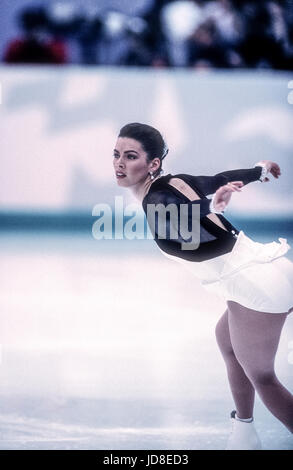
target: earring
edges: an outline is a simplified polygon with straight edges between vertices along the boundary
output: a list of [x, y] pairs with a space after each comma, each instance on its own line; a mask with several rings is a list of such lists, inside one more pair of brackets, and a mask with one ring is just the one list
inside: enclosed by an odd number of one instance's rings
[[150, 179], [153, 180], [154, 178], [153, 172], [149, 172], [150, 176], [151, 174]]

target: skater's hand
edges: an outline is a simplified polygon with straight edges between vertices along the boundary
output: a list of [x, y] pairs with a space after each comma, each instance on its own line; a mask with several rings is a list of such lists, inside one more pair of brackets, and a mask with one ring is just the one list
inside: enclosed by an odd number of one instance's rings
[[215, 210], [218, 212], [224, 211], [230, 200], [233, 192], [237, 191], [240, 192], [241, 188], [244, 184], [242, 181], [233, 181], [235, 182], [230, 182], [225, 185], [220, 187], [215, 193], [213, 200], [213, 205]]
[[[264, 164], [267, 169], [268, 173], [270, 173], [276, 178], [278, 178], [281, 174], [280, 168], [278, 164], [274, 162], [267, 160], [263, 160], [258, 163], [260, 163]], [[263, 181], [263, 182], [267, 182], [270, 181], [268, 177], [265, 177]]]

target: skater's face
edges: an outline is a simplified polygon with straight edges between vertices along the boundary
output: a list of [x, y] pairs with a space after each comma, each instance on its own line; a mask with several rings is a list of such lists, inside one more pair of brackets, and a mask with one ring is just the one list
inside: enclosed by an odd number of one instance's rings
[[[116, 179], [119, 186], [128, 187], [143, 183], [147, 178], [150, 171], [155, 171], [161, 161], [157, 158], [148, 162], [147, 155], [140, 142], [134, 139], [125, 137], [119, 137], [116, 143], [113, 155], [113, 163]], [[156, 160], [160, 161], [156, 162]]]

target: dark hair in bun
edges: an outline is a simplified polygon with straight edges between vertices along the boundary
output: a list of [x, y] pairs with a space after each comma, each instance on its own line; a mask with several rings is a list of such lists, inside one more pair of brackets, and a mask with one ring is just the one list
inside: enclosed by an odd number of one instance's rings
[[162, 161], [168, 153], [168, 149], [163, 138], [161, 134], [158, 130], [153, 127], [146, 124], [136, 123], [129, 123], [121, 128], [118, 137], [122, 137], [131, 138], [139, 141], [147, 155], [148, 162], [158, 157], [161, 161], [160, 166], [156, 172], [154, 173], [154, 177], [158, 176], [161, 172], [162, 165]]

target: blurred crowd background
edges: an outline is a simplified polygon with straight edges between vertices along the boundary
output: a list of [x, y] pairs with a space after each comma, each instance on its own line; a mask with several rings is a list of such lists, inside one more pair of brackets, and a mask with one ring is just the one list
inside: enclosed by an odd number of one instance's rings
[[117, 66], [212, 68], [263, 68], [285, 70], [293, 70], [293, 1], [263, 0], [256, 1], [242, 0], [100, 0], [82, 1], [74, 0], [43, 2], [26, 2], [18, 0], [14, 5], [14, 28], [10, 28], [10, 37], [0, 35], [2, 58], [4, 63], [69, 64], [85, 64]]

